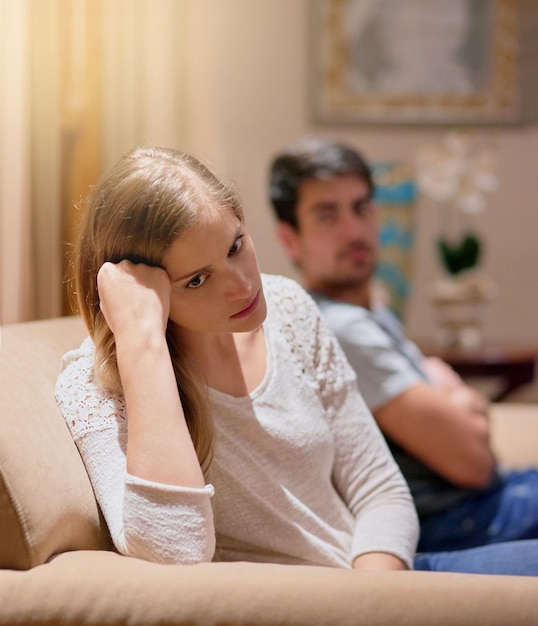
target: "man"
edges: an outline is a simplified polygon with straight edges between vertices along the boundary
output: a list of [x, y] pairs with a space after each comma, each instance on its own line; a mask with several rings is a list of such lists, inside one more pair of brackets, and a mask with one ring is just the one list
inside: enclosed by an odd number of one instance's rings
[[269, 195], [277, 217], [277, 235], [289, 257], [302, 272], [305, 286], [313, 296], [356, 371], [360, 388], [410, 486], [421, 522], [420, 551], [457, 550], [490, 543], [538, 537], [538, 470], [506, 472], [497, 467], [489, 442], [488, 403], [478, 392], [467, 386], [449, 366], [437, 359], [428, 359], [406, 338], [398, 321], [387, 309], [375, 304], [372, 299], [372, 278], [376, 269], [377, 241], [376, 207], [372, 200], [373, 182], [369, 166], [355, 149], [342, 143], [307, 137], [293, 144], [276, 156], [270, 168]]

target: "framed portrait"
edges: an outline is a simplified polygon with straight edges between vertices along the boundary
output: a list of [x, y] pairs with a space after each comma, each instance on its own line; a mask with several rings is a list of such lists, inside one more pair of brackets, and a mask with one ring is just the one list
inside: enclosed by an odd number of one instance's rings
[[497, 124], [533, 121], [536, 117], [538, 97], [538, 2], [530, 0], [310, 0], [311, 22], [310, 79], [312, 112], [316, 122], [326, 123], [461, 124]]

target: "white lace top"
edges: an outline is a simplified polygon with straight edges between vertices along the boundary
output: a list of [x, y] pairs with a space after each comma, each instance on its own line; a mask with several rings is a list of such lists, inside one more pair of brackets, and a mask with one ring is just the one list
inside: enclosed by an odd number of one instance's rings
[[355, 376], [332, 333], [325, 326], [311, 297], [295, 282], [285, 278], [263, 275], [264, 287], [268, 308], [264, 329], [267, 345], [267, 366], [264, 381], [247, 397], [237, 398], [209, 389], [215, 427], [215, 456], [211, 473], [212, 484], [200, 489], [176, 487], [143, 480], [126, 473], [127, 417], [123, 400], [103, 393], [93, 380], [93, 344], [87, 338], [81, 347], [66, 354], [56, 388], [57, 401], [80, 452], [117, 549], [123, 553], [158, 562], [194, 563], [205, 560], [240, 560], [350, 567], [355, 556], [375, 550], [395, 554], [411, 567], [418, 534], [418, 522], [409, 491], [357, 389]]

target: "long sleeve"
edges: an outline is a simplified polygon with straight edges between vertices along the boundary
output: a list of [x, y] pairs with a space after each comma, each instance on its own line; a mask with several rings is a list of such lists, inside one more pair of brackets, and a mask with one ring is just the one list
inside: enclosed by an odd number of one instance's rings
[[56, 384], [56, 399], [84, 463], [116, 548], [121, 553], [157, 562], [190, 564], [212, 559], [215, 547], [215, 533], [210, 499], [213, 494], [213, 487], [209, 485], [202, 489], [185, 488], [146, 481], [128, 474], [126, 469], [127, 419], [124, 402], [119, 398], [103, 392], [93, 379], [93, 345], [88, 338], [79, 349], [70, 352], [63, 358], [63, 369]]
[[361, 554], [374, 551], [388, 552], [397, 556], [411, 568], [418, 538], [418, 518], [408, 487], [357, 387], [356, 376], [333, 333], [327, 327], [312, 299], [306, 294], [294, 297], [300, 302], [293, 314], [293, 324], [289, 327], [290, 341], [295, 341], [295, 352], [305, 363], [305, 370], [314, 380], [322, 399], [334, 439], [333, 483], [354, 516], [355, 522], [353, 534], [351, 560]]
[[418, 517], [407, 486], [376, 424], [353, 383], [349, 383], [337, 392], [338, 401], [332, 396], [333, 411], [331, 421], [335, 444], [334, 480], [336, 488], [348, 505], [355, 518], [351, 559], [368, 552], [387, 552], [401, 558], [411, 569], [418, 539]]

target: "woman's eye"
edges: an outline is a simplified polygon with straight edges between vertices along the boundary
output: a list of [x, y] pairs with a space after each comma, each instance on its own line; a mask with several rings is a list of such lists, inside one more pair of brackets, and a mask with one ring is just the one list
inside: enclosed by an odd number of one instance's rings
[[242, 240], [244, 235], [241, 235], [236, 239], [229, 252], [229, 256], [231, 256], [238, 252], [241, 248], [243, 244]]
[[192, 279], [186, 286], [188, 288], [197, 288], [201, 286], [206, 280], [207, 279], [207, 275], [199, 275]]

